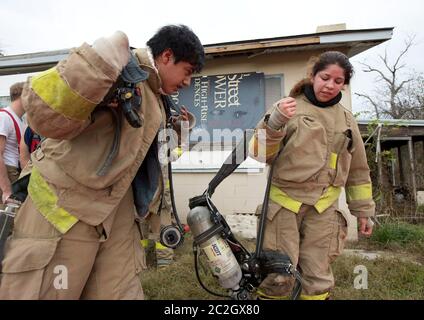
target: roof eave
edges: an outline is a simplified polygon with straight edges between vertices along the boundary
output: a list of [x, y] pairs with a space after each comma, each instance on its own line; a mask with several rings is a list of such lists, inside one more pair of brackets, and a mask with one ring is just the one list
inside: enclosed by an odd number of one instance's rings
[[[252, 56], [260, 54], [267, 54], [277, 52], [299, 51], [312, 50], [324, 50], [328, 48], [342, 47], [347, 48], [347, 55], [351, 57], [392, 38], [393, 28], [380, 28], [378, 29], [352, 30], [333, 31], [328, 32], [293, 36], [241, 41], [213, 44], [208, 44], [204, 46], [207, 57], [212, 58], [226, 56], [245, 55]], [[7, 75], [42, 71], [54, 66], [57, 62], [65, 58], [69, 53], [70, 49], [6, 56], [0, 57], [0, 75]]]
[[379, 29], [355, 30], [346, 30], [342, 31], [321, 33], [298, 36], [273, 38], [214, 44], [204, 45], [206, 54], [212, 57], [246, 54], [251, 55], [263, 51], [269, 53], [274, 49], [283, 49], [291, 48], [288, 51], [306, 50], [308, 46], [312, 46], [316, 49], [337, 45], [349, 48], [348, 56], [351, 57], [392, 38], [393, 28], [383, 28]]

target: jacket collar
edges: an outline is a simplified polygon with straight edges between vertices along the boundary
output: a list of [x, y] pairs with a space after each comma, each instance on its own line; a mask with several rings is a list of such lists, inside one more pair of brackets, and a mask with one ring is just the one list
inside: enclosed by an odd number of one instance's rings
[[342, 93], [341, 92], [335, 97], [329, 101], [325, 102], [321, 102], [316, 98], [312, 85], [306, 85], [304, 88], [304, 95], [307, 99], [309, 102], [318, 107], [323, 108], [329, 107], [335, 105], [339, 103], [342, 97]]
[[150, 51], [147, 47], [142, 49], [135, 49], [134, 52], [135, 56], [136, 56], [140, 66], [142, 69], [149, 73], [149, 77], [147, 81], [152, 90], [156, 93], [160, 93], [160, 90], [162, 86], [162, 83], [160, 77], [156, 68], [154, 65], [154, 61]]

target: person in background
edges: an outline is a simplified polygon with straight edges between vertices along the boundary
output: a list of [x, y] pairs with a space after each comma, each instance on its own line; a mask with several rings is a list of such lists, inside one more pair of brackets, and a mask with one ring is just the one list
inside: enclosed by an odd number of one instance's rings
[[20, 146], [20, 161], [21, 167], [22, 169], [26, 167], [26, 166], [30, 160], [31, 153], [33, 153], [41, 142], [42, 141], [42, 137], [31, 129], [28, 125], [24, 132], [24, 137], [25, 138], [21, 139]]
[[184, 132], [171, 130], [163, 127], [158, 137], [158, 153], [161, 166], [161, 180], [149, 208], [149, 214], [145, 216], [141, 223], [143, 239], [141, 243], [148, 253], [147, 258], [147, 265], [154, 265], [160, 269], [170, 266], [174, 261], [174, 250], [161, 244], [160, 239], [161, 229], [174, 223], [173, 212], [168, 164], [178, 160], [184, 151], [188, 149], [188, 133], [192, 130], [196, 123], [196, 119], [183, 105], [181, 108], [181, 115], [175, 115], [171, 116], [171, 122], [178, 128], [186, 131]]
[[21, 95], [23, 90], [24, 82], [14, 83], [10, 88], [10, 92], [11, 106], [1, 109], [0, 110], [0, 187], [1, 203], [4, 205], [12, 193], [11, 184], [18, 179], [20, 172], [20, 153], [19, 148], [24, 131], [25, 124], [22, 118], [25, 112], [22, 103]]
[[[154, 265], [159, 269], [165, 268], [171, 265], [174, 261], [174, 250], [161, 244], [160, 239], [160, 233], [163, 227], [170, 226], [173, 222], [170, 183], [167, 162], [161, 162], [161, 175], [162, 177], [160, 185], [149, 207], [149, 214], [142, 220], [142, 232], [143, 238], [141, 243], [147, 251], [151, 250], [154, 251], [154, 257], [153, 261], [147, 261], [147, 265]], [[181, 148], [177, 147], [171, 151], [171, 159], [168, 161], [175, 161], [178, 159], [182, 152]], [[147, 257], [151, 257], [153, 255], [147, 255]]]

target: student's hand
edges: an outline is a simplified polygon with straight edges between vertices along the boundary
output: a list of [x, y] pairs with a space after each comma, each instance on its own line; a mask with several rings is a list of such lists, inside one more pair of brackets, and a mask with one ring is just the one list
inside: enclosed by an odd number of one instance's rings
[[189, 121], [189, 113], [187, 109], [185, 108], [187, 107], [182, 106], [181, 109], [181, 120], [184, 121]]
[[174, 129], [178, 132], [181, 130], [183, 121], [188, 121], [188, 129], [190, 130], [194, 127], [196, 123], [196, 119], [193, 114], [190, 113], [185, 106], [181, 106], [181, 113], [180, 115], [171, 117], [172, 124], [174, 125]]
[[358, 217], [359, 230], [360, 234], [367, 237], [371, 236], [373, 230], [373, 226], [374, 224], [370, 218], [366, 217], [360, 217], [359, 219]]
[[2, 195], [1, 196], [2, 203], [6, 204], [9, 203], [16, 203], [16, 201], [9, 197], [13, 194], [12, 193], [11, 191], [4, 191]]
[[275, 130], [279, 130], [295, 115], [296, 111], [296, 100], [291, 97], [287, 97], [277, 102], [277, 106], [272, 112], [268, 120], [268, 126]]
[[291, 97], [288, 97], [281, 100], [280, 101], [278, 105], [278, 107], [281, 112], [283, 116], [287, 118], [288, 121], [290, 119], [295, 115], [296, 111], [296, 101], [295, 99]]
[[11, 191], [4, 191], [2, 194], [2, 203], [5, 204], [8, 202], [11, 195]]

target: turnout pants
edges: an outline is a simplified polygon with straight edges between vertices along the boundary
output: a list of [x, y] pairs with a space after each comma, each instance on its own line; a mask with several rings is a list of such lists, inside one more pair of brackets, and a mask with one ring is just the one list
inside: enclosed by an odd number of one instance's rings
[[[338, 210], [337, 201], [329, 208], [320, 214], [313, 206], [303, 205], [297, 214], [270, 201], [265, 230], [263, 249], [276, 250], [288, 254], [292, 262], [300, 272], [303, 278], [301, 299], [320, 300], [328, 298], [329, 293], [334, 286], [334, 278], [330, 265], [343, 250], [347, 233], [347, 222], [342, 213]], [[283, 299], [289, 297], [294, 283], [294, 279], [276, 274], [270, 274], [262, 283], [258, 291], [260, 296], [271, 299]]]
[[142, 245], [146, 248], [150, 247], [150, 242], [153, 242], [154, 249], [155, 255], [155, 261], [147, 261], [148, 265], [155, 265], [159, 268], [168, 266], [173, 263], [174, 259], [174, 250], [170, 248], [163, 246], [160, 242], [160, 235], [161, 227], [169, 225], [172, 223], [171, 214], [169, 211], [162, 210], [161, 215], [155, 214], [150, 214], [148, 218], [142, 222], [143, 236]]
[[144, 296], [139, 276], [144, 262], [144, 251], [140, 244], [140, 233], [136, 223], [132, 192], [130, 188], [114, 212], [99, 226], [91, 226], [79, 220], [66, 234], [60, 234], [36, 209], [29, 196], [16, 216], [13, 234], [6, 245], [6, 254], [3, 263], [3, 273], [0, 280], [0, 299], [143, 299]]

